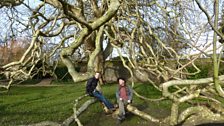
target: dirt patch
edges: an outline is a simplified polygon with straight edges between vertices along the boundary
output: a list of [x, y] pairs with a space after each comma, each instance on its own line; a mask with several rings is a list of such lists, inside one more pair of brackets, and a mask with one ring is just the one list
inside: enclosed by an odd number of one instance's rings
[[38, 83], [34, 85], [36, 86], [50, 86], [53, 80], [53, 78], [46, 78], [48, 79], [43, 79]]

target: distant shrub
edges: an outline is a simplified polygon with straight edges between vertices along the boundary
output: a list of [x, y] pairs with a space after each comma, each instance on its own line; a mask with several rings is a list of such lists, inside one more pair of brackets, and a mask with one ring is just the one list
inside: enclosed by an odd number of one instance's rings
[[[191, 75], [187, 76], [187, 79], [193, 79], [206, 78], [212, 75], [210, 74], [214, 72], [213, 71], [212, 63], [208, 63], [206, 64], [198, 64], [196, 65], [201, 71], [198, 73], [194, 75]], [[187, 68], [188, 72], [192, 73], [198, 71], [192, 66], [191, 66]]]
[[57, 67], [55, 71], [55, 73], [59, 81], [61, 79], [65, 81], [71, 79], [72, 79], [71, 75], [69, 74], [66, 66], [63, 66], [61, 65]]
[[2, 74], [0, 74], [0, 80], [6, 79], [4, 75]]

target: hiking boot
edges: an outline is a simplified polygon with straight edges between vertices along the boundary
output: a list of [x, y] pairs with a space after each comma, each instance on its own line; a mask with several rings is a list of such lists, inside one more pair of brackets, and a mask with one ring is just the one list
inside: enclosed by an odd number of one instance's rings
[[106, 116], [111, 116], [113, 114], [110, 112], [105, 113]]
[[116, 108], [115, 107], [113, 108], [111, 108], [110, 111], [113, 111], [111, 112], [116, 111]]
[[118, 118], [117, 119], [121, 121], [125, 119], [125, 118], [124, 114], [123, 116], [118, 116]]

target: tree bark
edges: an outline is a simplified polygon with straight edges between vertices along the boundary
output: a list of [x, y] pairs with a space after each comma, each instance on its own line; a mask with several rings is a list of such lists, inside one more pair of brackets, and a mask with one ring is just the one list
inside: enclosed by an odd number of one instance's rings
[[[219, 71], [217, 59], [217, 34], [214, 30], [213, 39], [213, 61], [214, 75], [213, 75], [215, 87], [220, 96], [224, 97], [224, 92], [220, 84], [218, 74]], [[218, 28], [218, 24], [219, 8], [219, 0], [215, 0], [214, 7], [215, 14], [214, 27], [216, 29]]]
[[[80, 36], [68, 47], [63, 49], [60, 56], [64, 64], [67, 66], [68, 70], [68, 71], [72, 77], [73, 81], [76, 82], [87, 80], [93, 74], [93, 70], [92, 69], [88, 69], [87, 73], [83, 74], [80, 74], [76, 71], [75, 70], [73, 64], [70, 59], [69, 56], [73, 54], [76, 49], [83, 43], [85, 38], [89, 35], [91, 34], [91, 32], [95, 30], [104, 24], [112, 18], [116, 13], [120, 5], [119, 1], [117, 0], [112, 0], [109, 2], [111, 2], [108, 10], [104, 15], [97, 19], [92, 23], [90, 25], [91, 29], [87, 28], [84, 28], [80, 34]], [[93, 63], [90, 59], [90, 63], [89, 61], [88, 66], [93, 66]]]
[[5, 7], [12, 7], [17, 6], [22, 4], [24, 0], [1, 0], [0, 3], [0, 8]]
[[135, 107], [129, 104], [128, 106], [127, 104], [127, 110], [136, 115], [141, 117], [142, 118], [147, 120], [150, 121], [158, 123], [160, 122], [160, 120], [153, 117], [146, 113], [139, 110]]

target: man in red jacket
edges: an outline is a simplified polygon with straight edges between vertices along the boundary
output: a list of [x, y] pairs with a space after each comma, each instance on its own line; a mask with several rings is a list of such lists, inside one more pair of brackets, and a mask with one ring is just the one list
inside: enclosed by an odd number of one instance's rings
[[132, 98], [133, 94], [132, 88], [126, 85], [126, 81], [125, 79], [120, 77], [120, 78], [117, 79], [117, 80], [119, 84], [118, 88], [116, 92], [116, 96], [119, 107], [119, 111], [118, 120], [120, 121], [124, 119], [125, 119], [125, 107], [132, 102]]

